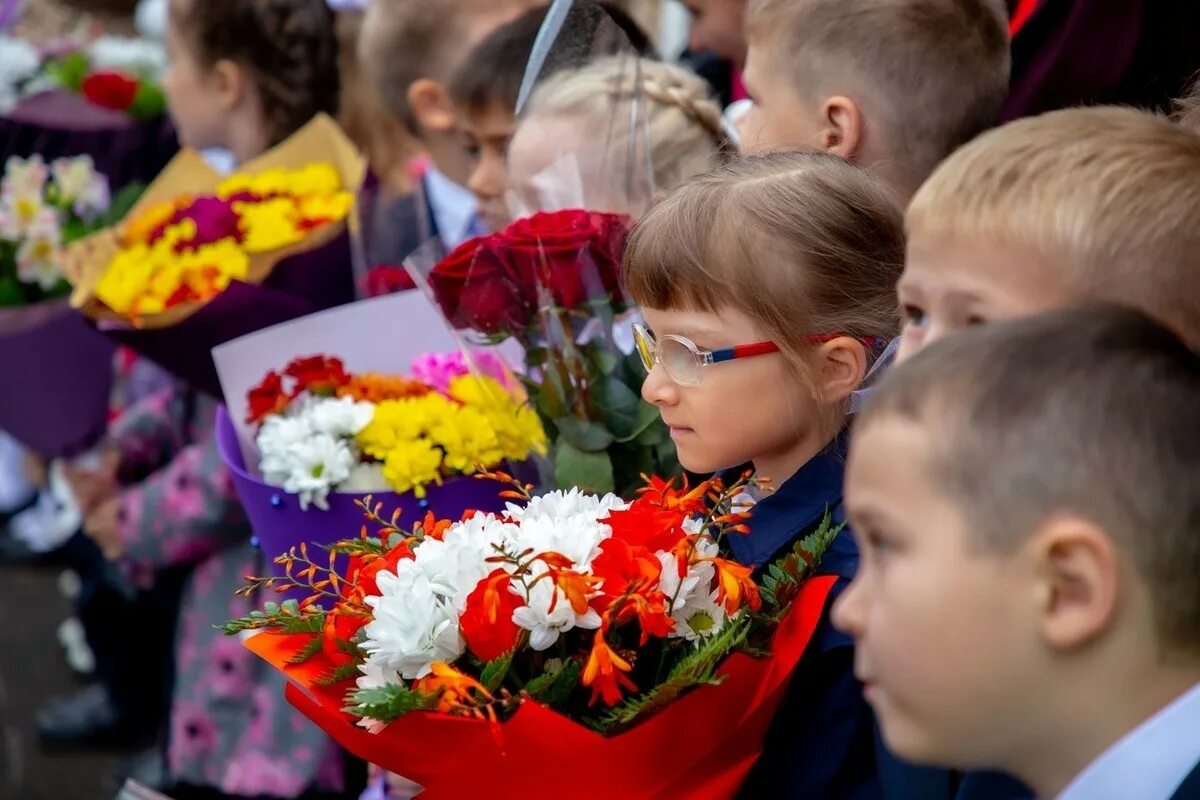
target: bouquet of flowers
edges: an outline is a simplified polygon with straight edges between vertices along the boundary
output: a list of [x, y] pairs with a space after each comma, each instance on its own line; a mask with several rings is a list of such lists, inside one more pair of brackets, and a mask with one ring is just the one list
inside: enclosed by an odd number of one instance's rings
[[92, 330], [63, 302], [54, 302], [71, 291], [62, 271], [62, 246], [120, 217], [135, 201], [142, 187], [131, 186], [111, 197], [106, 179], [96, 172], [89, 156], [55, 160], [48, 164], [36, 154], [28, 159], [9, 157], [0, 184], [0, 371], [23, 391], [6, 392], [0, 399], [0, 425], [43, 456], [53, 456], [82, 449], [102, 431], [108, 409], [112, 346]]
[[331, 544], [361, 515], [356, 505], [370, 492], [413, 515], [428, 509], [455, 518], [468, 509], [500, 510], [504, 486], [466, 477], [507, 463], [520, 464], [545, 448], [544, 435], [535, 416], [499, 362], [480, 355], [479, 374], [470, 373], [463, 357], [428, 354], [417, 359], [409, 376], [348, 372], [340, 359], [319, 355], [295, 359], [280, 372], [272, 370], [246, 396], [247, 421], [257, 426], [255, 437], [261, 481], [247, 470], [231, 420], [225, 414], [218, 423], [218, 443], [262, 547], [273, 556], [285, 552], [298, 540]]
[[641, 474], [677, 475], [679, 471], [673, 445], [656, 409], [639, 396], [644, 373], [635, 353], [623, 351], [613, 333], [627, 307], [620, 283], [620, 265], [631, 220], [625, 215], [569, 209], [535, 214], [512, 223], [501, 232], [468, 241], [434, 266], [426, 278], [437, 302], [454, 327], [473, 330], [494, 342], [513, 337], [523, 346], [525, 365], [523, 380], [553, 444], [555, 485], [628, 495], [639, 485]]
[[0, 37], [0, 52], [6, 64], [0, 75], [0, 112], [9, 113], [22, 98], [43, 92], [57, 90], [77, 95], [96, 107], [123, 113], [135, 120], [147, 120], [162, 116], [167, 108], [159, 80], [166, 64], [166, 54], [161, 45], [147, 40], [108, 36], [103, 36], [86, 43], [71, 43], [66, 47], [56, 47], [57, 53], [42, 52], [32, 45], [9, 36]]
[[74, 244], [68, 251], [68, 275], [75, 287], [71, 301], [110, 336], [138, 350], [200, 388], [218, 396], [219, 387], [209, 354], [212, 347], [254, 330], [354, 299], [349, 237], [354, 199], [365, 173], [365, 163], [331, 118], [319, 116], [283, 143], [227, 178], [222, 178], [195, 152], [185, 151], [173, 160], [127, 216], [118, 224]]
[[[428, 515], [403, 526], [368, 500], [361, 507], [379, 534], [337, 542], [327, 562], [301, 545], [280, 558], [288, 576], [253, 580], [244, 590], [304, 588], [310, 597], [266, 608], [227, 625], [227, 633], [267, 630], [248, 645], [284, 671], [305, 691], [289, 687], [289, 697], [351, 751], [421, 784], [431, 799], [501, 794], [551, 798], [573, 790], [630, 797], [728, 797], [746, 776], [793, 668], [811, 637], [833, 578], [809, 578], [812, 567], [839, 530], [828, 521], [759, 577], [725, 556], [724, 541], [745, 532], [747, 514], [735, 504], [746, 478], [727, 484], [716, 478], [692, 487], [653, 478], [633, 502], [571, 490], [533, 497], [532, 487], [513, 481], [512, 502], [499, 514], [472, 513], [457, 522]], [[345, 571], [329, 567], [337, 553], [351, 558]], [[526, 766], [537, 761], [541, 778], [530, 784]], [[472, 769], [462, 768], [462, 753], [470, 753]]]

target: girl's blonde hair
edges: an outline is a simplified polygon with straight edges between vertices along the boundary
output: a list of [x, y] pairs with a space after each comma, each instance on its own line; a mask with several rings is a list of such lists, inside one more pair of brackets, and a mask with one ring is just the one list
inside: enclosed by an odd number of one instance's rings
[[693, 176], [711, 170], [730, 149], [722, 126], [721, 111], [704, 80], [678, 66], [645, 58], [609, 57], [585, 67], [561, 71], [545, 79], [531, 98], [528, 111], [529, 116], [561, 115], [579, 118], [586, 129], [610, 131], [605, 144], [613, 153], [630, 149], [630, 125], [614, 124], [613, 115], [637, 108], [644, 124], [635, 126], [649, 143], [649, 155], [656, 191], [669, 191]]
[[902, 271], [905, 246], [902, 215], [886, 189], [861, 170], [825, 153], [743, 156], [680, 187], [656, 204], [634, 229], [625, 256], [624, 277], [630, 297], [642, 307], [717, 312], [732, 307], [759, 323], [799, 375], [806, 376], [806, 338], [818, 334], [842, 334], [883, 344], [898, 333], [899, 322], [895, 286]]

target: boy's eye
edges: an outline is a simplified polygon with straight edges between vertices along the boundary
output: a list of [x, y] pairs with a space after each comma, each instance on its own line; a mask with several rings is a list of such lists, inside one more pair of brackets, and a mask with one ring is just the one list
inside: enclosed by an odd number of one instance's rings
[[972, 314], [967, 317], [966, 322], [967, 326], [972, 327], [987, 324], [988, 320], [983, 316], [976, 314]]
[[911, 304], [907, 304], [903, 306], [903, 315], [905, 323], [912, 326], [922, 326], [926, 324], [927, 320], [927, 315], [925, 311], [919, 307]]

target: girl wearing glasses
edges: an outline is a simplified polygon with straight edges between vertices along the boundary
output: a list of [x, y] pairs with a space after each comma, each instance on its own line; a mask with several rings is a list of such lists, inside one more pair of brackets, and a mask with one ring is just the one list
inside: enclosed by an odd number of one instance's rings
[[[647, 325], [635, 327], [635, 341], [648, 373], [642, 396], [658, 407], [687, 470], [702, 474], [750, 465], [759, 481], [748, 535], [728, 541], [737, 560], [761, 568], [819, 525], [827, 512], [842, 523], [842, 481], [851, 396], [898, 327], [895, 288], [904, 258], [902, 215], [884, 188], [858, 169], [826, 154], [779, 154], [737, 160], [670, 193], [649, 212], [634, 231], [625, 258], [625, 277], [630, 295], [642, 309]], [[904, 768], [878, 749], [873, 717], [853, 676], [853, 643], [828, 624], [828, 607], [767, 736], [764, 752], [743, 789], [743, 796], [816, 798], [948, 797], [947, 775]], [[859, 558], [849, 531], [840, 532], [817, 571], [839, 576], [829, 606], [852, 577]]]

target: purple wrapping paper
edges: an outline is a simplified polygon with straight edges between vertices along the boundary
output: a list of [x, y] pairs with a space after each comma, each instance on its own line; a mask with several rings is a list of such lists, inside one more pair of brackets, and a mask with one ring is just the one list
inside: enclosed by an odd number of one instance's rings
[[[339, 540], [357, 537], [363, 523], [363, 512], [353, 502], [365, 498], [367, 494], [331, 493], [328, 498], [330, 508], [325, 511], [315, 508], [301, 511], [297, 497], [265, 483], [247, 469], [238, 443], [236, 431], [226, 409], [223, 405], [218, 411], [216, 430], [218, 450], [233, 479], [234, 485], [264, 556], [268, 561], [305, 541], [311, 545], [330, 545]], [[495, 482], [471, 477], [449, 479], [440, 486], [428, 486], [426, 499], [419, 501], [412, 493], [374, 492], [372, 497], [383, 504], [383, 516], [390, 518], [393, 508], [402, 508], [400, 527], [421, 520], [428, 510], [440, 518], [459, 519], [466, 510], [500, 512], [507, 502], [498, 495], [508, 487]], [[322, 563], [319, 554], [311, 553], [313, 560]], [[282, 568], [272, 564], [276, 574], [283, 574]], [[301, 598], [301, 594], [290, 593], [283, 596]]]
[[94, 106], [78, 95], [61, 91], [50, 91], [24, 99], [9, 115], [0, 118], [0, 162], [11, 156], [26, 157], [38, 152], [47, 160], [87, 154], [91, 156], [98, 171], [107, 177], [114, 191], [135, 181], [147, 183], [158, 175], [179, 149], [174, 130], [167, 116], [144, 122], [134, 121], [123, 114]]
[[222, 398], [220, 383], [211, 356], [212, 348], [260, 329], [352, 301], [355, 293], [351, 263], [349, 233], [345, 231], [325, 245], [288, 258], [278, 263], [262, 286], [234, 282], [223, 292], [178, 325], [153, 330], [102, 324], [101, 329], [110, 339], [130, 347], [197, 388], [217, 398]]
[[[114, 345], [91, 328], [81, 315], [63, 303], [57, 303], [57, 313], [46, 313], [54, 309], [44, 304], [24, 309], [7, 309], [1, 314], [6, 330], [0, 336], [0, 426], [36, 453], [49, 458], [76, 454], [91, 445], [104, 431], [108, 414], [113, 372]], [[32, 326], [8, 324], [19, 320], [22, 315], [37, 320]]]

